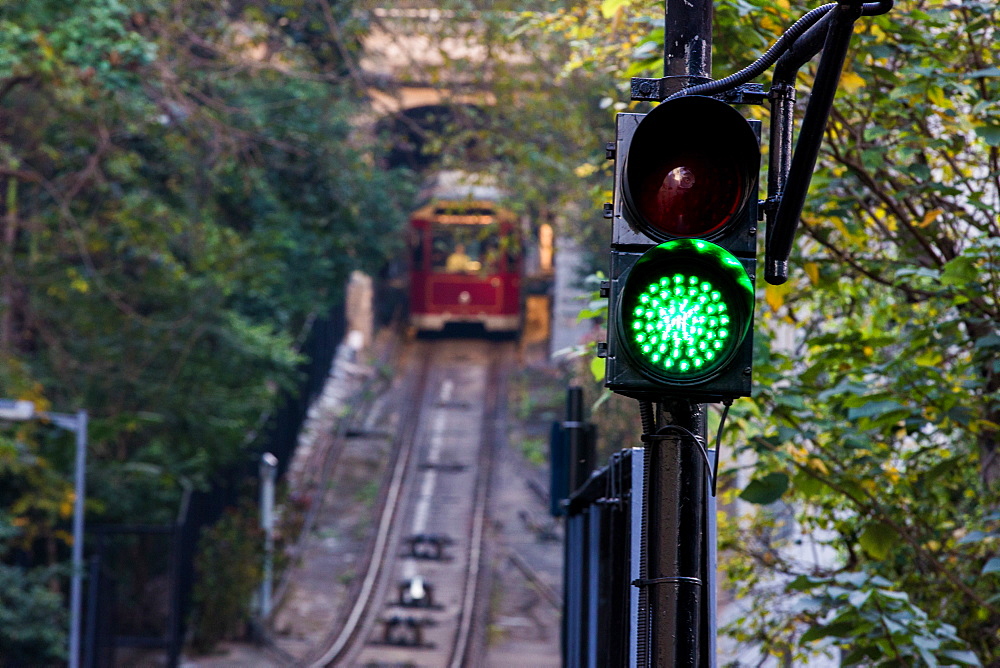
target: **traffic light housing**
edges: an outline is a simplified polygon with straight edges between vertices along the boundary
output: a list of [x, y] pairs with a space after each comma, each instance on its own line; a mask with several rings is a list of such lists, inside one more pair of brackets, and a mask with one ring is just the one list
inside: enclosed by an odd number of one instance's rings
[[605, 385], [616, 392], [643, 399], [690, 398], [704, 403], [750, 395], [759, 165], [759, 121], [749, 121], [731, 106], [711, 97], [685, 96], [666, 101], [647, 114], [618, 114], [615, 150], [615, 199], [610, 210], [613, 222], [610, 280], [605, 294], [610, 298]]

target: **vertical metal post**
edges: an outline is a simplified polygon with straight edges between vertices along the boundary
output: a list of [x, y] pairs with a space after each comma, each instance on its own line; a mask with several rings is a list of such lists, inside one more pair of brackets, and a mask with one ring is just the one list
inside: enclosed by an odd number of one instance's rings
[[98, 618], [98, 593], [101, 563], [101, 557], [97, 555], [92, 555], [89, 562], [88, 587], [87, 622], [87, 638], [83, 645], [84, 656], [82, 661], [84, 668], [94, 668], [96, 659], [97, 642], [98, 636], [97, 630]]
[[[714, 660], [712, 629], [714, 612], [705, 608], [711, 599], [706, 591], [707, 529], [708, 468], [704, 458], [707, 429], [705, 405], [672, 398], [659, 404], [659, 416], [654, 416], [648, 403], [643, 408], [644, 431], [656, 437], [647, 441], [648, 463], [645, 499], [645, 571], [639, 583], [645, 590], [646, 619], [641, 622], [646, 638], [645, 665], [662, 668], [711, 666]], [[684, 87], [707, 81], [711, 76], [712, 20], [712, 0], [665, 0], [664, 76], [668, 78], [663, 89], [669, 94]]]
[[567, 445], [569, 452], [569, 469], [568, 473], [569, 481], [569, 494], [573, 493], [588, 479], [593, 467], [593, 455], [585, 433], [585, 427], [583, 411], [583, 391], [581, 387], [575, 386], [569, 388], [567, 395], [567, 419], [562, 425], [567, 435]]
[[700, 439], [703, 445], [707, 430], [704, 406], [680, 400], [662, 403], [657, 437], [649, 441], [648, 493], [646, 497], [647, 513], [646, 573], [642, 586], [647, 587], [649, 641], [648, 657], [649, 665], [662, 668], [706, 666], [707, 644], [713, 640], [701, 632], [706, 598], [704, 591], [705, 506], [707, 470], [702, 448], [694, 439]]
[[689, 80], [678, 79], [679, 86], [671, 86], [676, 90], [683, 86], [702, 82], [711, 77], [712, 61], [711, 51], [712, 45], [712, 0], [665, 0], [664, 77], [683, 77]]
[[73, 529], [71, 596], [69, 650], [68, 661], [70, 668], [80, 668], [82, 597], [84, 522], [84, 512], [88, 416], [87, 411], [81, 410], [76, 413], [74, 426], [76, 447], [75, 478], [75, 491]]
[[[703, 649], [705, 653], [705, 665], [709, 668], [714, 668], [717, 663], [717, 650], [715, 640], [718, 632], [717, 617], [717, 570], [718, 566], [717, 545], [717, 503], [709, 482], [706, 486], [705, 500], [705, 563], [703, 575], [704, 584], [703, 631], [706, 635], [706, 640], [703, 644]], [[708, 450], [709, 459], [714, 459], [717, 453], [713, 450]]]
[[259, 474], [260, 480], [260, 523], [265, 535], [263, 575], [260, 592], [260, 615], [265, 624], [271, 612], [272, 604], [273, 559], [274, 543], [273, 535], [274, 531], [274, 507], [276, 471], [278, 463], [277, 457], [270, 453], [264, 453], [261, 458]]

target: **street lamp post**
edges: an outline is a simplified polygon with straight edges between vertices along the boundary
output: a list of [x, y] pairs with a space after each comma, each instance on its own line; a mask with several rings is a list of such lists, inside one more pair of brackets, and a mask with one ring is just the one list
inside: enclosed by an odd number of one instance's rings
[[260, 591], [260, 612], [262, 623], [266, 624], [272, 608], [273, 560], [274, 544], [274, 515], [275, 485], [278, 461], [274, 455], [268, 452], [262, 455], [260, 463], [260, 510], [261, 516], [260, 523], [265, 535], [264, 571]]
[[63, 430], [75, 432], [75, 494], [73, 524], [72, 569], [70, 600], [70, 619], [68, 657], [69, 668], [79, 668], [81, 640], [82, 579], [83, 567], [84, 513], [88, 413], [84, 409], [75, 413], [35, 412], [34, 402], [22, 400], [13, 401], [0, 399], [0, 420], [20, 421], [35, 420], [47, 420]]

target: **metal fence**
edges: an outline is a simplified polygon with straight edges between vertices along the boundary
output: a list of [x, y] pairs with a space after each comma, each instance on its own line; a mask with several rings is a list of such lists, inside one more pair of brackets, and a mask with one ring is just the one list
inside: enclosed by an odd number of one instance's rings
[[630, 585], [641, 577], [642, 531], [642, 490], [645, 466], [643, 449], [627, 449], [613, 455], [609, 464], [589, 478], [564, 504], [566, 513], [564, 577], [563, 665], [569, 667], [623, 666], [638, 665], [643, 649], [639, 644], [636, 621], [643, 617], [643, 590]]

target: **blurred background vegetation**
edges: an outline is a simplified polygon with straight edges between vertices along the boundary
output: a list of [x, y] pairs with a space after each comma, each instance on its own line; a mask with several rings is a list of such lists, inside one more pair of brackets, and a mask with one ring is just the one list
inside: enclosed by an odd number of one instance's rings
[[[310, 319], [337, 303], [350, 270], [377, 272], [391, 254], [420, 175], [386, 168], [377, 138], [351, 130], [373, 114], [357, 65], [372, 3], [326, 0], [168, 1], [0, 1], [0, 397], [34, 400], [40, 409], [88, 409], [92, 416], [88, 517], [103, 522], [172, 520], [184, 489], [205, 485], [215, 471], [251, 453], [249, 438], [282, 389], [295, 387], [296, 343]], [[758, 288], [754, 398], [735, 403], [724, 439], [728, 502], [743, 497], [721, 527], [731, 586], [746, 601], [728, 633], [747, 646], [753, 664], [770, 653], [786, 665], [799, 665], [812, 653], [843, 649], [849, 661], [866, 665], [1000, 664], [1000, 219], [999, 9], [991, 1], [900, 0], [891, 14], [859, 22], [785, 286]], [[434, 3], [454, 13], [443, 29], [468, 30], [469, 18], [490, 50], [490, 68], [449, 61], [490, 85], [473, 122], [460, 115], [428, 141], [440, 165], [495, 173], [531, 224], [550, 223], [586, 250], [593, 271], [602, 271], [608, 231], [599, 206], [610, 199], [611, 176], [602, 145], [612, 137], [614, 111], [649, 108], [628, 102], [628, 77], [660, 74], [663, 3], [644, 0], [586, 0], [573, 3]], [[69, 440], [44, 425], [22, 424], [4, 430], [0, 443], [0, 572], [0, 641], [6, 651], [51, 659], [64, 643], [53, 621], [71, 503]], [[814, 4], [795, 0], [715, 0], [714, 71], [720, 78], [750, 63], [791, 23]], [[573, 377], [587, 384], [608, 452], [626, 445], [639, 429], [634, 401], [603, 398], [585, 357]], [[806, 534], [829, 555], [822, 560], [794, 558], [782, 545]], [[800, 74], [800, 106], [808, 98], [811, 70]], [[766, 120], [767, 106], [745, 110]]]

